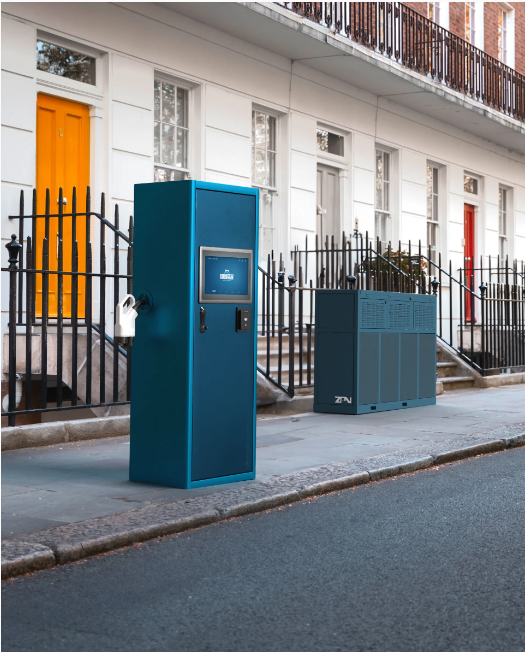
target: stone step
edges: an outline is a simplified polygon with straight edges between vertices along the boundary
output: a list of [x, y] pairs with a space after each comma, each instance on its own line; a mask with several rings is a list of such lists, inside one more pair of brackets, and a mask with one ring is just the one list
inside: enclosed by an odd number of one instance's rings
[[[257, 337], [257, 351], [262, 353], [267, 351], [267, 337]], [[274, 338], [270, 338], [270, 351], [277, 351], [279, 347], [279, 341], [278, 336]], [[283, 347], [288, 348], [288, 344], [289, 340], [288, 335], [283, 335], [282, 341]], [[303, 348], [306, 349], [308, 341], [306, 334], [303, 334]], [[295, 340], [295, 347], [297, 351], [299, 347], [299, 337], [296, 333]], [[312, 334], [311, 344], [312, 342], [312, 350], [314, 346], [314, 337]]]
[[437, 361], [440, 362], [445, 362], [449, 361], [450, 356], [445, 351], [441, 350], [438, 347], [437, 352]]
[[460, 389], [464, 389], [469, 388], [474, 386], [475, 378], [468, 376], [456, 376], [452, 377], [445, 377], [440, 379], [443, 384], [444, 391], [450, 391]]
[[[262, 352], [258, 351], [257, 354], [257, 359], [258, 363], [262, 365], [266, 365], [267, 356], [266, 352]], [[278, 362], [278, 352], [270, 351], [270, 365], [276, 367]], [[283, 355], [282, 357], [283, 363], [288, 363], [289, 354], [289, 350], [283, 350]], [[307, 364], [308, 355], [307, 351], [303, 351], [303, 365]], [[295, 365], [297, 366], [299, 363], [299, 353], [297, 350], [295, 353]], [[314, 352], [312, 351], [311, 355], [312, 365], [314, 360]]]
[[449, 362], [437, 362], [437, 377], [440, 378], [452, 377], [457, 375], [457, 363], [448, 361]]
[[[113, 401], [113, 346], [102, 338], [98, 333], [93, 331], [90, 346], [86, 333], [79, 334], [77, 338], [77, 358], [76, 369], [73, 369], [73, 338], [71, 333], [65, 332], [63, 336], [63, 383], [72, 388], [73, 373], [77, 373], [77, 396], [86, 403], [87, 391], [87, 349], [89, 344], [91, 351], [92, 360], [91, 377], [91, 395], [94, 400], [98, 400], [100, 393], [101, 370], [100, 366], [101, 352], [101, 340], [104, 346], [105, 370], [105, 402], [109, 403]], [[48, 347], [47, 372], [49, 376], [57, 376], [57, 351], [58, 341], [56, 332], [48, 333], [47, 340]], [[118, 401], [125, 401], [127, 393], [127, 376], [126, 357], [119, 352], [118, 359]], [[16, 372], [25, 374], [26, 354], [26, 334], [16, 333]], [[32, 334], [32, 374], [37, 375], [42, 373], [41, 364], [41, 334]], [[113, 406], [90, 408], [99, 417], [129, 414], [129, 406]], [[9, 371], [8, 362], [8, 333], [3, 337], [3, 372], [7, 375]]]
[[[281, 378], [281, 382], [284, 386], [288, 385], [289, 375], [289, 369], [288, 365], [283, 365], [282, 369]], [[274, 381], [277, 382], [278, 378], [278, 371], [277, 367], [271, 367], [269, 372]], [[307, 371], [306, 366], [303, 366], [303, 371], [302, 378], [303, 384], [307, 384]], [[296, 386], [299, 382], [299, 369], [296, 367], [294, 371], [294, 377]], [[312, 364], [311, 371], [311, 381], [313, 386], [314, 378], [314, 368]], [[313, 388], [311, 390], [313, 393]]]

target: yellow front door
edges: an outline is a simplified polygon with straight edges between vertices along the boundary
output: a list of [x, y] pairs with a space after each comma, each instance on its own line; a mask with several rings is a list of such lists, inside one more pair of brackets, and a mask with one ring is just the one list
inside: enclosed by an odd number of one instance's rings
[[[39, 93], [37, 101], [37, 135], [36, 168], [37, 213], [41, 215], [45, 213], [46, 188], [50, 190], [50, 215], [58, 214], [58, 197], [60, 186], [67, 203], [63, 205], [64, 213], [72, 213], [73, 186], [77, 188], [77, 212], [84, 213], [86, 209], [86, 190], [89, 183], [89, 107], [82, 104]], [[63, 270], [72, 272], [73, 256], [72, 238], [73, 225], [72, 217], [63, 217]], [[59, 221], [57, 217], [49, 219], [49, 270], [58, 270], [58, 247]], [[78, 271], [85, 271], [86, 257], [86, 217], [76, 217], [76, 237], [78, 253]], [[49, 274], [49, 317], [56, 317], [58, 313], [58, 275]], [[43, 260], [43, 241], [45, 237], [45, 219], [39, 218], [37, 222], [35, 250], [37, 269], [41, 267]], [[63, 317], [71, 317], [72, 287], [71, 276], [65, 275], [63, 283]], [[84, 318], [85, 313], [85, 277], [78, 277], [78, 317]], [[42, 275], [36, 275], [36, 315], [42, 317]]]

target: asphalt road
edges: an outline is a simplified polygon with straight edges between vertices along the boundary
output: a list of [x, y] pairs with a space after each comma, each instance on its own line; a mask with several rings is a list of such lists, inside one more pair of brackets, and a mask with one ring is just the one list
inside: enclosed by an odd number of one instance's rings
[[525, 448], [508, 451], [332, 494], [261, 514], [241, 518], [6, 582], [2, 586], [2, 651], [176, 652], [225, 651], [229, 652], [408, 651], [512, 652], [525, 650]]

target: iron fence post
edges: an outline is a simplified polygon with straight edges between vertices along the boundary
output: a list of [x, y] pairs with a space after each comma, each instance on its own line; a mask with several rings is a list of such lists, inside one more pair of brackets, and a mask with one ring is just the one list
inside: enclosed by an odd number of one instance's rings
[[289, 286], [288, 290], [289, 296], [289, 382], [288, 393], [291, 398], [294, 398], [295, 388], [295, 289], [296, 277], [290, 274], [288, 277]]
[[485, 300], [487, 288], [482, 278], [482, 282], [480, 286], [480, 292], [481, 300], [480, 298], [481, 314], [481, 345], [482, 349], [481, 354], [481, 372], [484, 377], [485, 373], [486, 364], [485, 355]]
[[8, 403], [9, 407], [8, 426], [16, 426], [16, 418], [15, 414], [16, 406], [16, 332], [17, 310], [17, 286], [18, 258], [22, 245], [16, 241], [16, 235], [13, 234], [9, 243], [5, 245], [8, 250], [9, 256], [9, 279], [10, 283], [9, 288], [9, 379], [8, 388], [9, 394]]

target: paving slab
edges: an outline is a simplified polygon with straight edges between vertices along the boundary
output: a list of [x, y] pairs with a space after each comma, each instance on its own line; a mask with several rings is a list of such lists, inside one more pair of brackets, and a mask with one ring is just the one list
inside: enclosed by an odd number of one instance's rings
[[25, 533], [9, 539], [3, 549], [2, 567], [3, 579], [53, 565], [48, 556], [51, 552], [55, 564], [62, 564], [153, 538], [177, 533], [219, 521], [275, 507], [320, 494], [357, 486], [372, 481], [381, 481], [395, 476], [425, 469], [437, 464], [525, 445], [525, 423], [473, 435], [427, 444], [422, 446], [351, 462], [327, 464], [319, 467], [273, 477], [269, 481], [239, 483], [224, 490], [184, 499], [165, 505], [155, 504], [125, 512], [50, 528], [32, 533]]
[[[235, 499], [233, 507], [254, 502], [252, 486], [328, 465], [354, 465], [343, 470], [346, 476], [375, 469], [400, 468], [399, 457], [395, 464], [380, 456], [399, 455], [408, 450], [411, 461], [440, 455], [443, 461], [451, 450], [468, 449], [466, 456], [472, 454], [475, 436], [499, 429], [494, 438], [503, 441], [507, 432], [516, 435], [515, 424], [525, 423], [525, 388], [521, 386], [504, 387], [441, 395], [434, 406], [364, 415], [307, 414], [260, 419], [257, 424], [257, 479], [254, 483], [230, 484], [191, 490], [161, 487], [128, 481], [129, 437], [67, 443], [52, 446], [3, 452], [2, 484], [3, 537], [9, 539], [27, 533], [55, 528], [58, 523], [70, 524], [132, 511], [154, 505], [168, 508], [182, 500], [221, 494], [232, 490], [245, 493], [244, 498]], [[375, 459], [373, 469], [368, 462], [360, 466], [361, 461]], [[308, 487], [322, 480], [310, 479]], [[327, 474], [333, 476], [333, 468]]]

